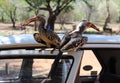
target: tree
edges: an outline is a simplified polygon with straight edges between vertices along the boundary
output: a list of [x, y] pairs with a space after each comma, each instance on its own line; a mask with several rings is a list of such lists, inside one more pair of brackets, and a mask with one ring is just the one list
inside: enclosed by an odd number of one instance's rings
[[107, 16], [105, 20], [104, 27], [103, 25], [103, 30], [105, 30], [107, 26], [107, 25], [110, 21], [110, 15], [109, 4], [109, 0], [106, 0], [106, 6], [107, 12]]
[[4, 12], [1, 10], [0, 9], [1, 14], [0, 12], [1, 15], [0, 22], [4, 23], [5, 19], [4, 18]]
[[69, 9], [72, 7], [72, 4], [70, 4], [76, 0], [36, 0], [39, 1], [40, 4], [39, 5], [35, 5], [37, 4], [35, 0], [25, 0], [30, 6], [31, 7], [36, 8], [34, 9], [38, 9], [38, 11], [41, 10], [47, 11], [49, 15], [48, 17], [47, 24], [46, 28], [48, 28], [49, 25], [53, 31], [54, 29], [54, 25], [57, 17], [60, 13], [60, 12], [64, 10]]
[[64, 27], [65, 30], [64, 24], [70, 23], [72, 21], [73, 15], [73, 11], [70, 11], [71, 9], [74, 9], [72, 7], [70, 8], [70, 10], [69, 10], [69, 9], [65, 10], [62, 11], [57, 17], [57, 23], [61, 24], [60, 25], [60, 29], [61, 31]]
[[3, 0], [5, 1], [1, 0], [0, 2], [0, 6], [5, 14], [9, 17], [13, 25], [14, 30], [16, 28], [15, 23], [16, 25], [16, 12], [17, 6], [16, 8], [15, 4], [13, 4], [8, 0]]
[[93, 5], [88, 2], [90, 1], [86, 0], [83, 0], [83, 1], [88, 7], [89, 12], [88, 13], [87, 19], [89, 22], [92, 14], [93, 9]]
[[[29, 10], [30, 11], [34, 11], [35, 15], [37, 16], [39, 12], [39, 8], [40, 8], [42, 4], [40, 3], [42, 3], [41, 0], [35, 0], [37, 1], [31, 0], [24, 0], [30, 5]], [[34, 30], [37, 31], [37, 23], [35, 21], [35, 26]]]
[[87, 20], [90, 21], [92, 16], [92, 14], [93, 16], [96, 11], [97, 13], [97, 9], [101, 1], [102, 0], [96, 0], [98, 1], [94, 0], [80, 0], [85, 3], [87, 9], [84, 9], [84, 10], [86, 13]]

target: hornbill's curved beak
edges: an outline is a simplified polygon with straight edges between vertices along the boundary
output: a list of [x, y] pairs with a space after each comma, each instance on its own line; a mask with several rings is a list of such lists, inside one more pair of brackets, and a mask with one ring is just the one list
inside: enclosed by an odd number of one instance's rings
[[100, 31], [99, 28], [98, 28], [93, 24], [91, 22], [87, 22], [87, 27], [95, 29], [95, 30]]
[[30, 23], [36, 21], [40, 21], [40, 20], [39, 16], [35, 16], [31, 18], [26, 21], [25, 22], [22, 26], [26, 26]]

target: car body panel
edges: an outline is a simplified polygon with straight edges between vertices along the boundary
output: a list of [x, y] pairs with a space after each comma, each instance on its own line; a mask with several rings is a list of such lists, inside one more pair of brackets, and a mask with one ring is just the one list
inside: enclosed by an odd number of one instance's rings
[[[9, 44], [26, 44], [33, 43], [37, 43], [34, 38], [32, 34], [21, 34], [19, 35], [12, 35], [4, 36], [0, 36], [0, 45]], [[106, 43], [104, 42], [109, 43], [120, 43], [120, 36], [112, 36], [100, 35], [94, 34], [96, 35], [91, 34], [93, 35], [88, 34], [90, 35], [86, 34], [82, 35], [85, 36], [89, 37], [88, 38], [88, 42], [93, 42], [94, 43], [95, 42]], [[59, 34], [58, 35], [60, 38], [61, 40], [64, 35], [65, 34]]]
[[[80, 83], [80, 80], [82, 80], [81, 83], [87, 82], [85, 81], [87, 78], [88, 83], [91, 82], [88, 80], [95, 80], [96, 76], [94, 77], [92, 76], [82, 77], [77, 74], [79, 73], [82, 59], [85, 50], [92, 50], [95, 55], [97, 58], [102, 67], [101, 73], [102, 72], [104, 73], [104, 69], [105, 71], [108, 66], [109, 68], [108, 63], [108, 59], [112, 57], [117, 58], [119, 57], [120, 52], [116, 52], [116, 50], [119, 51], [120, 49], [120, 36], [113, 36], [95, 35], [87, 35], [85, 34], [83, 35], [88, 37], [88, 41], [87, 44], [83, 45], [83, 46], [79, 51], [75, 52], [65, 52], [63, 55], [63, 57], [65, 57], [69, 55], [74, 58], [74, 62], [71, 68], [70, 67], [69, 75], [68, 75], [65, 83]], [[54, 54], [50, 54], [50, 48], [48, 49], [45, 45], [41, 44], [38, 44], [34, 39], [32, 35], [28, 34], [24, 34], [22, 35], [4, 36], [0, 36], [0, 59], [11, 59], [20, 58], [27, 59], [28, 57], [31, 58], [44, 58], [46, 57], [54, 59], [57, 54], [58, 54], [58, 50], [55, 51]], [[47, 49], [40, 52], [39, 51], [40, 48], [45, 48]], [[64, 34], [59, 34], [59, 35], [62, 40], [63, 35]], [[119, 73], [119, 68], [120, 67], [115, 67], [118, 69], [115, 71]], [[118, 66], [119, 62], [120, 62], [118, 58], [117, 60], [117, 66]], [[76, 81], [78, 77], [81, 79], [78, 81]], [[111, 55], [107, 54], [109, 53], [110, 50]], [[101, 76], [104, 75], [104, 74], [101, 74]], [[117, 74], [116, 72], [115, 75]], [[103, 82], [104, 83], [107, 81]], [[106, 57], [107, 55], [107, 59]]]

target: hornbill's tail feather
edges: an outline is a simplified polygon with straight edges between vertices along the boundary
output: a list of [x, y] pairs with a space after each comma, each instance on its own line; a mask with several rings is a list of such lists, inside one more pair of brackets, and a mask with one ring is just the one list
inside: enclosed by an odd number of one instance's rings
[[59, 52], [55, 59], [53, 63], [50, 71], [48, 77], [49, 79], [51, 76], [51, 79], [53, 75], [54, 76], [56, 72], [59, 61], [62, 57], [63, 52], [61, 51], [59, 51]]

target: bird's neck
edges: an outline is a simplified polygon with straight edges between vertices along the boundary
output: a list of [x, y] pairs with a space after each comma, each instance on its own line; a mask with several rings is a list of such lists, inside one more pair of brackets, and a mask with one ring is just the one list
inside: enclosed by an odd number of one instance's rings
[[82, 25], [83, 23], [82, 22], [80, 23], [75, 27], [77, 28], [70, 33], [80, 32], [78, 33], [81, 34], [84, 32], [84, 26]]
[[82, 22], [78, 24], [76, 28], [76, 32], [77, 30], [80, 34], [84, 34], [83, 33], [85, 30], [86, 26], [83, 25], [83, 22]]
[[40, 28], [45, 29], [45, 25], [46, 21], [43, 19], [42, 21], [41, 19], [38, 30], [42, 29]]
[[84, 31], [85, 30], [79, 27], [75, 27], [77, 28], [70, 33], [71, 34], [76, 33], [76, 32], [80, 34], [81, 35], [82, 35]]

